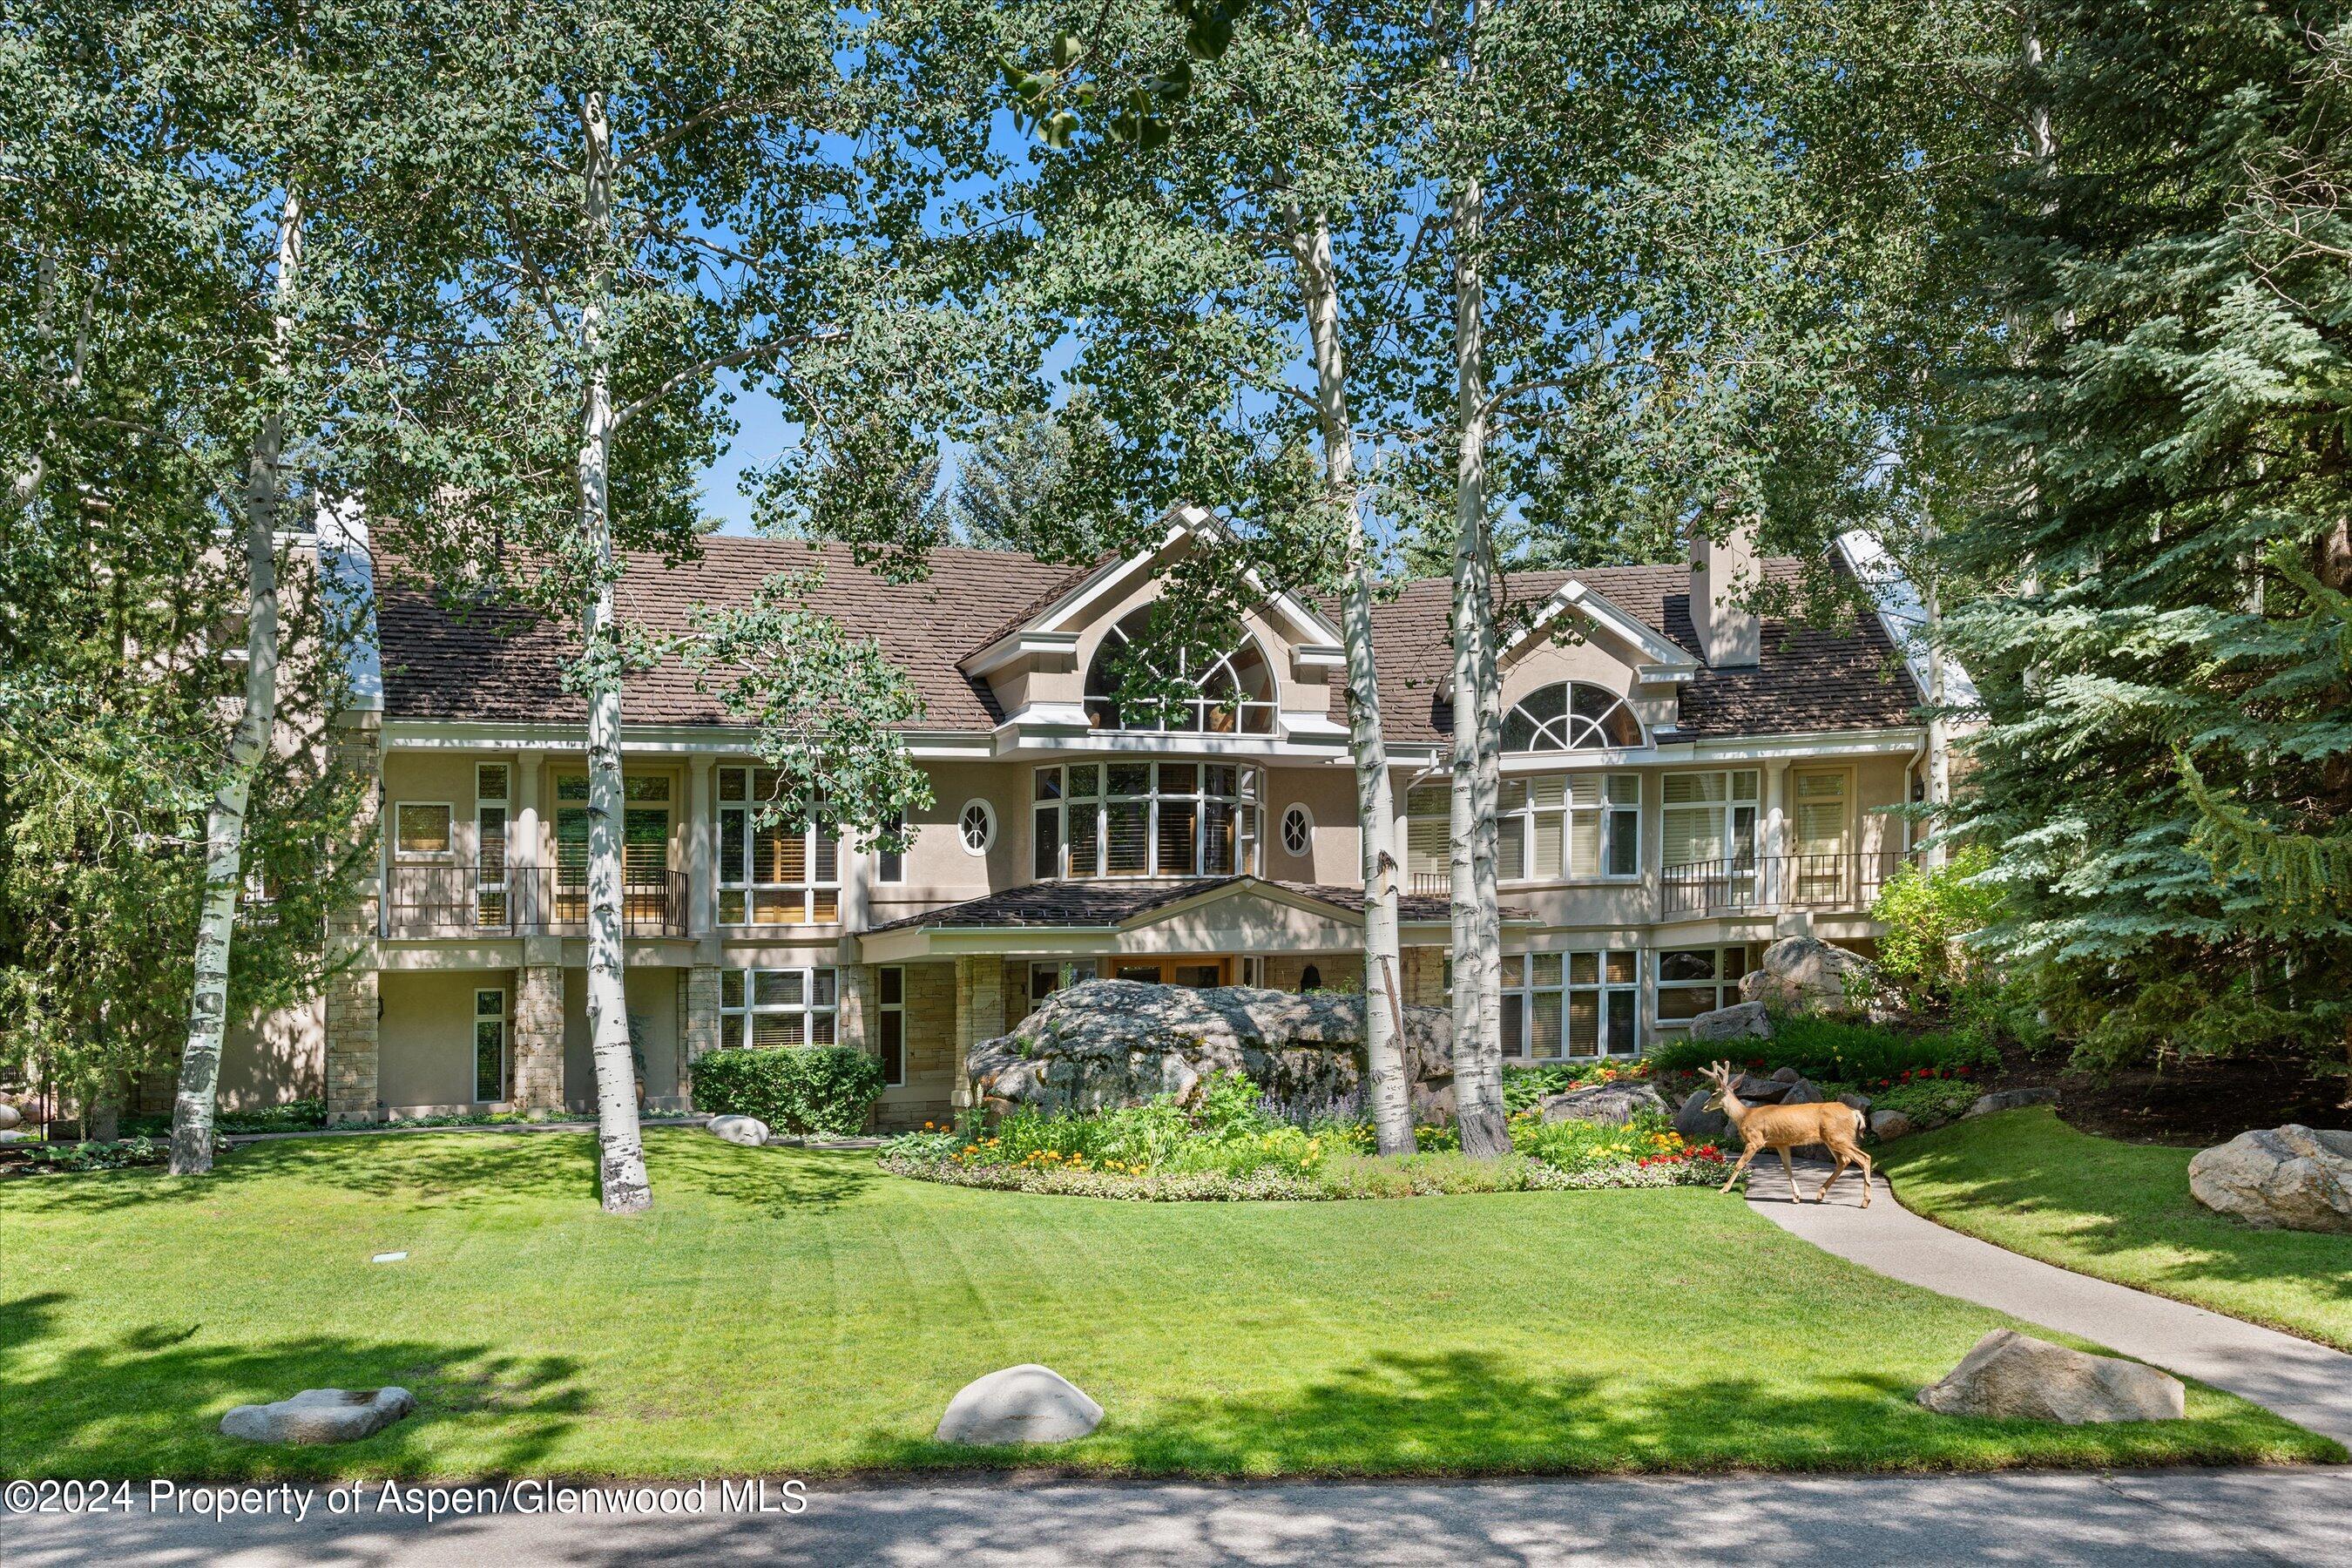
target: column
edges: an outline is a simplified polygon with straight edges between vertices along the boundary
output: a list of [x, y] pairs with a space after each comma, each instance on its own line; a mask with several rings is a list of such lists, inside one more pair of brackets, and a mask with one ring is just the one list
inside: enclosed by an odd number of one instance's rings
[[698, 938], [709, 935], [714, 930], [715, 910], [716, 826], [712, 790], [712, 758], [705, 754], [689, 757], [688, 816], [688, 935]]
[[540, 880], [539, 868], [543, 864], [539, 794], [544, 765], [544, 752], [526, 750], [517, 760], [513, 801], [514, 816], [509, 847], [510, 898], [515, 899], [516, 930], [520, 933], [544, 926], [550, 911], [546, 906], [548, 890]]
[[704, 1056], [721, 1047], [721, 985], [719, 966], [714, 963], [697, 963], [681, 972], [684, 997], [679, 1091], [691, 1106], [693, 1066]]
[[562, 968], [556, 963], [527, 963], [516, 971], [516, 996], [512, 1044], [512, 1102], [517, 1110], [536, 1114], [561, 1114], [564, 1110], [564, 990]]
[[993, 954], [959, 957], [955, 962], [956, 1026], [954, 1040], [952, 1104], [961, 1110], [973, 1103], [967, 1063], [971, 1047], [1003, 1034], [1003, 960]]
[[[348, 900], [336, 905], [327, 917], [325, 935], [330, 955], [338, 963], [326, 986], [324, 1038], [327, 1100], [330, 1121], [373, 1121], [379, 1110], [378, 1050], [381, 1003], [379, 976], [382, 884], [381, 860], [370, 860]], [[331, 743], [339, 764], [361, 773], [373, 784], [363, 794], [352, 826], [355, 835], [373, 831], [381, 810], [382, 795], [379, 735], [373, 714], [357, 722], [340, 726]]]

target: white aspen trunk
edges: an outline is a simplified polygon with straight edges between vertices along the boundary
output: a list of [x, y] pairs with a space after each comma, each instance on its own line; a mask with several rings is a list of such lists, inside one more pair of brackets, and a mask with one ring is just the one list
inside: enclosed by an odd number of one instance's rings
[[1483, 184], [1474, 174], [1458, 180], [1450, 203], [1455, 300], [1454, 347], [1457, 426], [1456, 542], [1453, 615], [1454, 641], [1450, 856], [1452, 912], [1454, 1087], [1463, 1152], [1472, 1158], [1496, 1158], [1510, 1150], [1501, 1079], [1499, 923], [1496, 862], [1500, 743], [1491, 546], [1487, 538], [1486, 452], [1488, 418], [1484, 364]]
[[1372, 563], [1356, 479], [1352, 424], [1346, 398], [1344, 351], [1339, 337], [1336, 270], [1328, 226], [1319, 216], [1292, 222], [1290, 242], [1304, 301], [1316, 374], [1318, 419], [1325, 455], [1327, 495], [1346, 510], [1349, 577], [1341, 614], [1352, 761], [1356, 773], [1364, 889], [1365, 1054], [1377, 1147], [1382, 1155], [1414, 1152], [1410, 1085], [1404, 1059], [1400, 976], [1400, 910], [1397, 860], [1392, 849], [1394, 806], [1381, 722], [1372, 637]]
[[1936, 531], [1930, 524], [1919, 575], [1923, 611], [1922, 635], [1926, 647], [1927, 677], [1926, 697], [1930, 712], [1927, 727], [1926, 801], [1932, 814], [1930, 820], [1931, 841], [1922, 856], [1925, 868], [1931, 871], [1944, 866], [1948, 853], [1939, 837], [1950, 795], [1949, 724], [1942, 710], [1947, 697], [1942, 635], [1940, 589], [1937, 580], [1937, 563], [1935, 558]]
[[[244, 551], [247, 586], [245, 690], [225, 773], [207, 810], [205, 883], [195, 942], [189, 1022], [178, 1070], [168, 1167], [173, 1175], [203, 1174], [211, 1169], [214, 1123], [228, 998], [228, 972], [242, 880], [242, 841], [254, 781], [273, 743], [279, 649], [278, 595], [275, 553], [281, 488], [279, 470], [284, 438], [282, 387], [273, 386], [249, 455], [245, 500]], [[300, 263], [305, 216], [300, 191], [289, 189], [280, 212], [274, 289], [272, 370], [280, 376], [287, 369], [292, 330], [291, 303]]]
[[[623, 847], [625, 808], [620, 748], [623, 646], [615, 612], [614, 549], [609, 513], [609, 467], [614, 422], [606, 316], [611, 271], [600, 262], [582, 311], [581, 331], [586, 374], [577, 485], [587, 569], [593, 574], [583, 614], [583, 657], [588, 671], [588, 898], [587, 1010], [595, 1074], [602, 1204], [606, 1214], [635, 1213], [649, 1207], [652, 1200], [635, 1100], [635, 1079], [625, 999], [623, 928]], [[585, 153], [583, 217], [590, 246], [600, 252], [609, 246], [614, 156], [602, 92], [584, 94], [580, 111]]]

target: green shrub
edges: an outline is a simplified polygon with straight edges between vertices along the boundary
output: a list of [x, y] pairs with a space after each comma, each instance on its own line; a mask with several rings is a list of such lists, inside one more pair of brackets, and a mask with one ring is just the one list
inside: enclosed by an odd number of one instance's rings
[[1590, 1084], [1644, 1073], [1647, 1064], [1619, 1059], [1591, 1058], [1524, 1065], [1507, 1065], [1503, 1070], [1503, 1093], [1507, 1115], [1532, 1110], [1542, 1098]]
[[725, 1049], [706, 1055], [693, 1065], [693, 1098], [699, 1108], [712, 1113], [754, 1116], [774, 1131], [847, 1136], [863, 1131], [870, 1110], [886, 1085], [880, 1059], [854, 1047], [836, 1046]]
[[1676, 1040], [1657, 1047], [1646, 1060], [1652, 1073], [1692, 1073], [1717, 1059], [1727, 1059], [1751, 1071], [1770, 1071], [1790, 1066], [1815, 1082], [1872, 1083], [1919, 1069], [1975, 1069], [1998, 1065], [1999, 1052], [1989, 1039], [1943, 1033], [1905, 1034], [1885, 1025], [1794, 1016], [1775, 1016], [1773, 1038], [1713, 1042]]
[[1981, 1087], [1960, 1079], [1940, 1078], [1916, 1078], [1881, 1087], [1863, 1086], [1872, 1100], [1872, 1114], [1884, 1110], [1900, 1111], [1924, 1128], [1956, 1120], [1980, 1094]]
[[1916, 1011], [1948, 1003], [1956, 991], [1975, 978], [1982, 967], [1960, 940], [1999, 919], [2003, 900], [2000, 887], [1979, 879], [1993, 866], [1993, 855], [1988, 847], [1971, 846], [1961, 849], [1931, 873], [1907, 865], [1884, 886], [1874, 904], [1872, 915], [1886, 928], [1878, 943], [1877, 966], [1882, 982], [1892, 988]]

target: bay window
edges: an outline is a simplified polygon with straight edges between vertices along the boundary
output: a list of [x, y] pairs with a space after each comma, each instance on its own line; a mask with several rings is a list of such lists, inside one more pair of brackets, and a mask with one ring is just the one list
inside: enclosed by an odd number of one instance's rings
[[1502, 959], [1502, 1043], [1507, 1058], [1538, 1060], [1636, 1055], [1640, 1047], [1638, 957], [1631, 950], [1507, 954]]
[[773, 969], [726, 969], [721, 972], [721, 1046], [761, 1048], [834, 1045], [836, 1039], [837, 972], [833, 966]]
[[1033, 870], [1040, 879], [1226, 875], [1256, 870], [1262, 770], [1236, 764], [1136, 761], [1062, 764], [1036, 769], [1033, 793]]
[[719, 920], [721, 924], [820, 924], [840, 919], [840, 860], [838, 837], [830, 826], [816, 821], [796, 827], [781, 821], [760, 824], [761, 808], [774, 801], [779, 783], [773, 769], [726, 766], [719, 769]]

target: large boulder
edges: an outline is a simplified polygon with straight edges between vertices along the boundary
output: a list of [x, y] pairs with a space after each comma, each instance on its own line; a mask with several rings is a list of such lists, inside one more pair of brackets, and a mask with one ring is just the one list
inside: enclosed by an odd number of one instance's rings
[[1701, 1042], [1732, 1041], [1747, 1039], [1771, 1039], [1772, 1028], [1767, 1009], [1761, 1001], [1744, 1001], [1732, 1005], [1699, 1014], [1690, 1021], [1689, 1038]]
[[1103, 1408], [1073, 1384], [1042, 1364], [1026, 1363], [993, 1372], [966, 1385], [952, 1398], [935, 1432], [936, 1442], [969, 1445], [994, 1445], [1065, 1442], [1087, 1436], [1101, 1422]]
[[1987, 1333], [1948, 1376], [1920, 1392], [1917, 1403], [1940, 1414], [2067, 1423], [2181, 1419], [2185, 1414], [2183, 1384], [2173, 1376], [2137, 1363], [2086, 1353], [2004, 1329]]
[[2200, 1151], [2189, 1164], [2191, 1194], [2205, 1206], [2257, 1226], [2352, 1234], [2352, 1130], [2315, 1130], [2298, 1123], [2248, 1131], [2222, 1145]]
[[0, 1101], [0, 1131], [12, 1130], [20, 1126], [23, 1119], [21, 1114], [14, 1105], [4, 1101]]
[[[1247, 987], [1195, 988], [1097, 979], [1055, 992], [1008, 1035], [974, 1045], [967, 1058], [972, 1088], [983, 1103], [1077, 1112], [1142, 1102], [1165, 1092], [1189, 1102], [1204, 1079], [1219, 1072], [1239, 1070], [1272, 1096], [1292, 1103], [1339, 1108], [1360, 1105], [1365, 999], [1360, 995], [1292, 993]], [[1405, 1064], [1418, 1117], [1452, 1114], [1452, 1019], [1443, 1008], [1406, 1007], [1402, 1010]]]
[[385, 1387], [369, 1390], [310, 1389], [279, 1402], [236, 1406], [223, 1416], [219, 1428], [224, 1435], [254, 1442], [310, 1446], [347, 1442], [369, 1436], [413, 1413], [417, 1406], [412, 1394], [401, 1387]]
[[770, 1129], [761, 1120], [746, 1115], [721, 1115], [713, 1117], [707, 1124], [707, 1131], [722, 1140], [743, 1146], [756, 1147], [763, 1145], [769, 1140]]
[[1869, 1125], [1872, 1135], [1881, 1142], [1889, 1142], [1907, 1136], [1918, 1131], [1917, 1124], [1912, 1117], [1899, 1110], [1880, 1110], [1870, 1114]]
[[1777, 1011], [1834, 1017], [1865, 1016], [1878, 987], [1876, 965], [1859, 954], [1809, 935], [1794, 935], [1775, 941], [1766, 948], [1758, 966], [1740, 980], [1740, 996]]
[[1578, 1120], [1611, 1124], [1624, 1124], [1643, 1111], [1665, 1115], [1669, 1108], [1654, 1088], [1644, 1079], [1627, 1079], [1582, 1088], [1544, 1097], [1537, 1104], [1542, 1121]]

